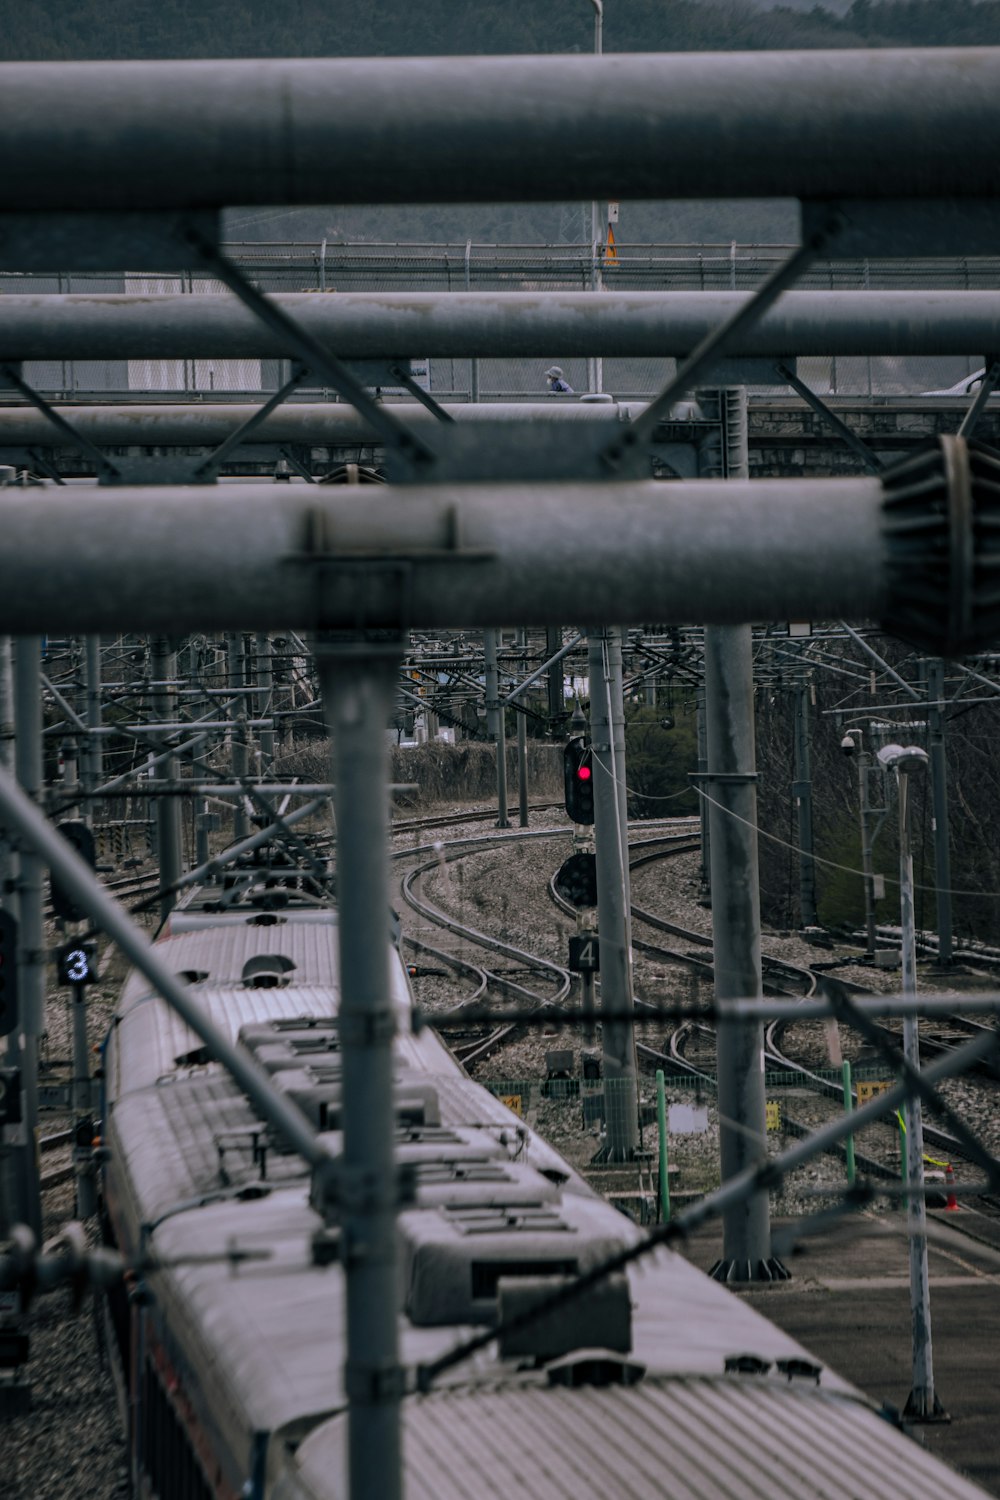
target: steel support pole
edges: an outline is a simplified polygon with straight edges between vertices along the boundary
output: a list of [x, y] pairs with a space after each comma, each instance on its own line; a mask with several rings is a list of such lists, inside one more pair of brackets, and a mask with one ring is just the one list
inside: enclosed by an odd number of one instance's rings
[[[909, 1093], [904, 1106], [909, 1193], [905, 1204], [909, 1247], [910, 1301], [912, 1336], [912, 1385], [904, 1414], [919, 1421], [942, 1416], [935, 1392], [934, 1379], [924, 1180], [922, 1105], [919, 1093]], [[916, 996], [916, 952], [913, 871], [910, 832], [909, 775], [897, 768], [899, 821], [901, 918], [902, 936], [902, 996]], [[919, 1071], [919, 1023], [915, 1014], [903, 1019], [903, 1051], [912, 1069]]]
[[[160, 886], [163, 893], [160, 899], [160, 919], [165, 922], [176, 902], [175, 886], [183, 872], [183, 865], [180, 803], [175, 798], [158, 798], [155, 811]], [[154, 717], [162, 723], [173, 723], [177, 712], [177, 656], [166, 636], [155, 636], [150, 643], [150, 668], [154, 684], [151, 704]], [[175, 780], [179, 773], [179, 762], [175, 755], [164, 761], [163, 774], [167, 780]]]
[[795, 689], [795, 781], [792, 789], [797, 808], [800, 881], [800, 927], [817, 926], [816, 889], [812, 813], [812, 792], [809, 735], [809, 710], [811, 689], [809, 683], [799, 683]]
[[[243, 637], [242, 631], [227, 632], [228, 686], [234, 697], [231, 713], [233, 727], [231, 732], [230, 757], [234, 780], [244, 781], [248, 778], [249, 766], [246, 721], [247, 715], [246, 697], [244, 693], [245, 683]], [[238, 841], [248, 837], [249, 823], [244, 799], [238, 799], [234, 805], [233, 814], [233, 838]]]
[[[0, 636], [0, 766], [13, 771], [15, 764], [15, 717], [12, 642], [11, 636]], [[17, 915], [17, 895], [15, 887], [17, 868], [17, 856], [4, 831], [0, 830], [0, 905]], [[8, 1041], [8, 1048], [16, 1048], [16, 1036]]]
[[485, 669], [485, 702], [487, 718], [487, 732], [495, 747], [498, 812], [497, 826], [503, 828], [509, 827], [507, 790], [505, 711], [500, 703], [497, 630], [487, 629], [483, 633]]
[[869, 957], [874, 955], [877, 942], [875, 904], [875, 891], [871, 819], [873, 810], [870, 801], [871, 776], [874, 769], [870, 753], [859, 749], [858, 761], [862, 868], [864, 899], [866, 938], [866, 952]]
[[[43, 899], [44, 861], [31, 846], [21, 848], [19, 890], [19, 948], [18, 967], [21, 1013], [21, 1071], [22, 1095], [21, 1156], [21, 1216], [41, 1242], [42, 1221], [38, 1151], [38, 1046], [45, 1027], [45, 960]], [[28, 796], [37, 800], [42, 786], [42, 722], [40, 688], [41, 641], [39, 636], [22, 636], [17, 639], [14, 677], [16, 740], [15, 764], [18, 781]]]
[[[94, 791], [100, 783], [103, 773], [103, 749], [101, 736], [99, 732], [102, 726], [101, 637], [90, 634], [85, 637], [85, 717], [89, 733], [86, 739], [84, 785], [86, 790]], [[92, 820], [95, 809], [88, 804], [88, 814]]]
[[[721, 1000], [762, 994], [751, 629], [746, 626], [705, 628], [707, 750], [708, 770], [704, 785], [709, 799], [713, 943], [716, 996]], [[723, 1183], [758, 1163], [766, 1150], [763, 1024], [752, 1022], [720, 1024], [717, 1034], [721, 1179]], [[719, 1279], [736, 1282], [768, 1280], [781, 1273], [771, 1259], [768, 1194], [759, 1190], [744, 1201], [727, 1209], [723, 1217], [723, 1257], [711, 1273]]]
[[[700, 891], [702, 901], [710, 901], [711, 886], [710, 837], [710, 816], [711, 804], [702, 796], [699, 801], [700, 835]], [[706, 699], [704, 685], [697, 691], [696, 704], [697, 771], [699, 778], [704, 778], [708, 770]]]
[[[633, 1010], [629, 875], [627, 852], [627, 819], [625, 813], [625, 754], [621, 662], [621, 632], [616, 626], [588, 629], [588, 666], [590, 685], [590, 708], [598, 900], [598, 930], [601, 960], [601, 1008], [619, 1015]], [[630, 1161], [638, 1144], [637, 1071], [633, 1021], [603, 1022], [603, 1069], [605, 1084], [606, 1156], [610, 1162]]]
[[[14, 1175], [19, 1161], [15, 1141], [16, 1127], [0, 1126], [0, 1239], [6, 1238], [11, 1224], [20, 1216], [21, 1192], [19, 1178]], [[13, 773], [15, 754], [14, 695], [12, 645], [10, 636], [1, 636], [0, 641], [0, 767]], [[16, 917], [18, 913], [17, 878], [19, 858], [5, 828], [0, 830], [0, 905]], [[20, 1060], [20, 1033], [16, 1030], [5, 1039], [1, 1054], [7, 1066], [18, 1067]]]
[[[266, 633], [259, 633], [256, 638], [257, 718], [270, 720], [274, 710], [272, 648], [270, 638]], [[260, 732], [261, 770], [268, 771], [274, 759], [275, 739], [273, 727], [262, 728]]]
[[340, 1034], [343, 1068], [342, 1262], [346, 1273], [349, 1488], [351, 1496], [398, 1500], [401, 1494], [400, 1404], [403, 1373], [399, 1365], [396, 1224], [397, 1189], [394, 1153], [393, 1038], [396, 1023], [389, 979], [388, 759], [385, 733], [394, 698], [401, 654], [400, 648], [326, 643], [317, 641], [317, 660], [322, 698], [334, 749], [340, 987]]
[[928, 695], [929, 757], [932, 786], [938, 961], [942, 965], [950, 965], [953, 961], [949, 809], [948, 805], [944, 702], [944, 662], [939, 658], [934, 658], [928, 664]]
[[[519, 826], [526, 829], [529, 825], [529, 806], [527, 736], [527, 722], [525, 713], [515, 706], [516, 712], [518, 780]], [[521, 626], [518, 631], [518, 644], [524, 648], [527, 643], [527, 632]]]

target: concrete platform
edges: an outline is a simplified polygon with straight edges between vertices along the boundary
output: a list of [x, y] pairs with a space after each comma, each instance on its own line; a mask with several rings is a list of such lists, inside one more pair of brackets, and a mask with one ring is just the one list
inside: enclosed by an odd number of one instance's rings
[[[912, 1384], [907, 1244], [900, 1221], [864, 1216], [849, 1219], [834, 1232], [806, 1240], [786, 1262], [792, 1280], [740, 1290], [738, 1294], [876, 1401], [904, 1409]], [[1000, 1497], [1000, 1248], [995, 1248], [993, 1222], [965, 1210], [930, 1215], [928, 1227], [934, 1377], [937, 1396], [952, 1420], [908, 1428], [914, 1438], [993, 1495]], [[693, 1235], [686, 1252], [690, 1260], [706, 1271], [722, 1255], [721, 1225], [711, 1225]], [[788, 1221], [774, 1220], [775, 1232]]]

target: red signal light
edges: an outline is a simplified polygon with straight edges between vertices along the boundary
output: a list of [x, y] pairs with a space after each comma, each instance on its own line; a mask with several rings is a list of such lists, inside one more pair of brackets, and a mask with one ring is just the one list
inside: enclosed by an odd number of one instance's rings
[[583, 764], [578, 768], [577, 775], [579, 780], [584, 781], [591, 779], [592, 772], [590, 766]]

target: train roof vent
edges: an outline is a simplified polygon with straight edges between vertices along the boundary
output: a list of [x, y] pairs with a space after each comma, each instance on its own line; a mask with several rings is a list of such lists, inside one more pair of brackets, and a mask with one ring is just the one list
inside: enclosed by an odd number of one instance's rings
[[[554, 1295], [572, 1284], [571, 1279], [551, 1276], [531, 1277], [500, 1277], [497, 1287], [497, 1301], [500, 1326], [499, 1350], [501, 1357], [532, 1357], [541, 1363], [567, 1355], [584, 1347], [605, 1357], [609, 1354], [628, 1354], [632, 1348], [630, 1291], [627, 1277], [620, 1273], [608, 1277], [570, 1299], [559, 1301], [546, 1310]], [[508, 1330], [503, 1327], [537, 1309], [540, 1315], [526, 1324]]]
[[186, 983], [191, 984], [203, 983], [209, 979], [209, 971], [193, 969], [185, 969], [187, 970], [177, 971], [177, 976]]
[[621, 1248], [622, 1236], [616, 1219], [599, 1199], [565, 1196], [559, 1204], [513, 1204], [406, 1210], [399, 1217], [406, 1313], [416, 1326], [497, 1322], [497, 1290], [502, 1279], [572, 1276], [588, 1271]]
[[297, 967], [289, 957], [278, 954], [260, 954], [249, 958], [243, 966], [241, 981], [246, 987], [263, 988], [272, 988], [281, 986], [287, 983], [287, 975]]
[[286, 923], [287, 918], [281, 917], [270, 911], [259, 911], [246, 919], [248, 925], [258, 926], [262, 927], [267, 926], [273, 926]]

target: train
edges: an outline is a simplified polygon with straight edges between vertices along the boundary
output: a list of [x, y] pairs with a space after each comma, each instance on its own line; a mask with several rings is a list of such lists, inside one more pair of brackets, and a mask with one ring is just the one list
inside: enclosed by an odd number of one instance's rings
[[[518, 1115], [468, 1076], [433, 1029], [412, 1030], [408, 974], [388, 912], [386, 930], [396, 1019], [394, 1108], [398, 1159], [412, 1168], [416, 1198], [398, 1214], [400, 1349], [405, 1368], [427, 1367], [470, 1334], [498, 1326], [498, 1337], [423, 1389], [413, 1380], [401, 1404], [403, 1491], [408, 1500], [447, 1500], [495, 1494], [537, 1500], [574, 1496], [734, 1500], [906, 1494], [910, 1500], [973, 1500], [984, 1492], [926, 1453], [859, 1392], [736, 1296], [662, 1245], [527, 1324], [509, 1315], [643, 1241], [646, 1231], [612, 1207]], [[135, 970], [125, 981], [103, 1052], [101, 1223], [133, 1271], [106, 1296], [101, 1315], [126, 1421], [132, 1493], [141, 1500], [349, 1500], [344, 1274], [336, 1259], [318, 1252], [325, 1225], [310, 1203], [310, 1172], [266, 1128], [234, 1081]], [[184, 898], [157, 937], [157, 951], [213, 1020], [248, 1049], [335, 1149], [340, 1128], [337, 913], [307, 882], [253, 871], [227, 872]]]

